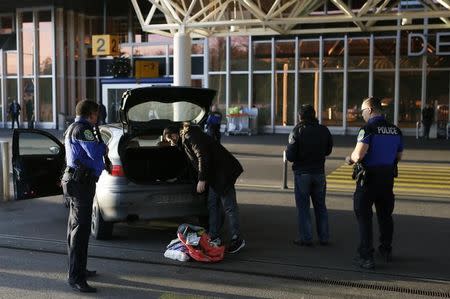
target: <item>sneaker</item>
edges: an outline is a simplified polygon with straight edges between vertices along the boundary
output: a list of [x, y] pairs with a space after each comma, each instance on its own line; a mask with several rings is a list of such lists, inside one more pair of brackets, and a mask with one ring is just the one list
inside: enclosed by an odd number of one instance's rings
[[228, 248], [228, 253], [236, 253], [241, 250], [241, 249], [245, 247], [245, 240], [244, 240], [240, 238], [234, 238], [236, 239], [232, 239], [229, 247]]
[[384, 247], [380, 245], [378, 248], [378, 251], [380, 255], [385, 262], [391, 262], [392, 260], [392, 251], [387, 249]]
[[209, 241], [209, 244], [215, 247], [218, 247], [222, 245], [222, 242], [220, 238], [218, 237], [214, 239]]
[[353, 264], [360, 267], [361, 268], [369, 270], [371, 270], [375, 268], [375, 266], [373, 258], [371, 258], [365, 259], [359, 256], [358, 256], [353, 259]]

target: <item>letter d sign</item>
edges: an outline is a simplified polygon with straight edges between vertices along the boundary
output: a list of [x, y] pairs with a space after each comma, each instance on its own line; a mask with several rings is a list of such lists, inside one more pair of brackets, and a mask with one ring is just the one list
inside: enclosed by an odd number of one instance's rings
[[[419, 56], [424, 55], [427, 48], [427, 41], [424, 35], [420, 33], [409, 33], [408, 38], [408, 56]], [[418, 52], [414, 52], [414, 49], [412, 49], [412, 41], [414, 38], [418, 38], [422, 39], [422, 49]]]

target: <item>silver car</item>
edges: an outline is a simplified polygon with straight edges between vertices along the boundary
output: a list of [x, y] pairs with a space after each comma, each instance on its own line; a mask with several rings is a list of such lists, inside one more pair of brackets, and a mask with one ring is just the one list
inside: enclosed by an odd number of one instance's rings
[[[106, 239], [111, 237], [114, 223], [124, 221], [157, 219], [190, 216], [198, 216], [202, 223], [207, 223], [206, 194], [196, 194], [195, 187], [197, 175], [182, 150], [170, 146], [162, 140], [163, 128], [173, 124], [180, 125], [186, 121], [202, 126], [205, 122], [215, 91], [208, 89], [181, 87], [154, 86], [130, 90], [124, 93], [119, 111], [121, 123], [100, 126], [101, 137], [109, 148], [109, 157], [113, 165], [111, 174], [103, 171], [98, 181], [93, 206], [91, 233], [95, 239]], [[15, 199], [21, 199], [53, 195], [62, 193], [59, 182], [64, 164], [64, 147], [59, 140], [47, 132], [34, 129], [18, 129], [13, 133], [13, 165]]]

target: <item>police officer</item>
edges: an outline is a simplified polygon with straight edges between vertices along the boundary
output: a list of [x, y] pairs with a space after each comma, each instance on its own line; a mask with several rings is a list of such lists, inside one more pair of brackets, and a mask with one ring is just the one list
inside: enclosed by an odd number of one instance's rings
[[68, 228], [67, 232], [69, 267], [68, 274], [68, 282], [72, 289], [81, 292], [96, 292], [96, 289], [88, 285], [86, 281], [87, 276], [95, 275], [95, 271], [90, 271], [86, 270], [88, 244], [90, 233], [91, 219], [93, 199], [95, 194], [96, 184], [97, 180], [105, 166], [103, 156], [107, 154], [107, 146], [96, 137], [97, 132], [93, 127], [97, 123], [99, 108], [98, 104], [92, 101], [84, 100], [78, 103], [76, 107], [76, 117], [75, 121], [67, 130], [65, 134], [66, 163], [67, 165], [62, 180], [62, 185], [65, 197], [70, 199], [70, 212], [68, 220]]
[[392, 215], [394, 207], [394, 199], [393, 188], [396, 164], [401, 159], [403, 148], [402, 134], [399, 128], [388, 122], [381, 113], [381, 101], [377, 98], [371, 97], [363, 100], [361, 111], [363, 117], [367, 124], [359, 130], [356, 146], [350, 157], [345, 158], [348, 164], [361, 163], [363, 172], [358, 177], [354, 198], [354, 211], [358, 222], [360, 239], [358, 254], [354, 261], [355, 264], [365, 269], [374, 269], [373, 253], [372, 207], [375, 203], [380, 233], [379, 253], [385, 261], [390, 261], [392, 257], [393, 222]]

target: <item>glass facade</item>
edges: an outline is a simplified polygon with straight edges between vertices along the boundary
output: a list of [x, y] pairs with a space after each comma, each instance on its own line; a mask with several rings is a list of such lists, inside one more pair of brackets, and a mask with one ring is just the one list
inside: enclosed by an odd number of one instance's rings
[[[409, 36], [412, 32], [371, 33], [295, 36], [270, 36], [264, 37], [237, 35], [192, 39], [192, 72], [191, 81], [193, 86], [215, 88], [218, 92], [214, 101], [225, 115], [230, 107], [255, 107], [259, 109], [258, 122], [264, 132], [288, 132], [296, 124], [298, 108], [303, 104], [313, 105], [321, 122], [340, 134], [352, 134], [364, 123], [359, 112], [362, 100], [370, 95], [381, 97], [384, 112], [389, 120], [398, 124], [407, 134], [413, 132], [417, 122], [421, 120], [421, 109], [427, 103], [432, 103], [442, 119], [448, 118], [450, 83], [450, 46], [442, 43], [450, 42], [450, 38], [438, 30], [428, 30], [425, 44], [423, 39]], [[6, 121], [8, 105], [14, 99], [18, 99], [22, 107], [21, 121], [27, 121], [29, 109], [23, 108], [31, 101], [37, 126], [56, 128], [58, 112], [68, 116], [73, 115], [75, 103], [82, 99], [100, 100], [102, 96], [101, 79], [112, 78], [110, 70], [113, 60], [113, 56], [97, 57], [92, 56], [91, 35], [104, 33], [102, 16], [90, 16], [77, 11], [35, 7], [17, 10], [11, 23], [18, 26], [10, 26], [12, 31], [16, 31], [17, 49], [4, 50], [1, 57], [3, 69], [0, 75], [4, 81], [2, 95], [0, 120]], [[122, 55], [129, 57], [133, 69], [137, 60], [145, 60], [159, 62], [159, 77], [173, 77], [173, 40], [169, 37], [143, 33], [134, 15], [107, 16], [105, 32], [119, 35]]]

